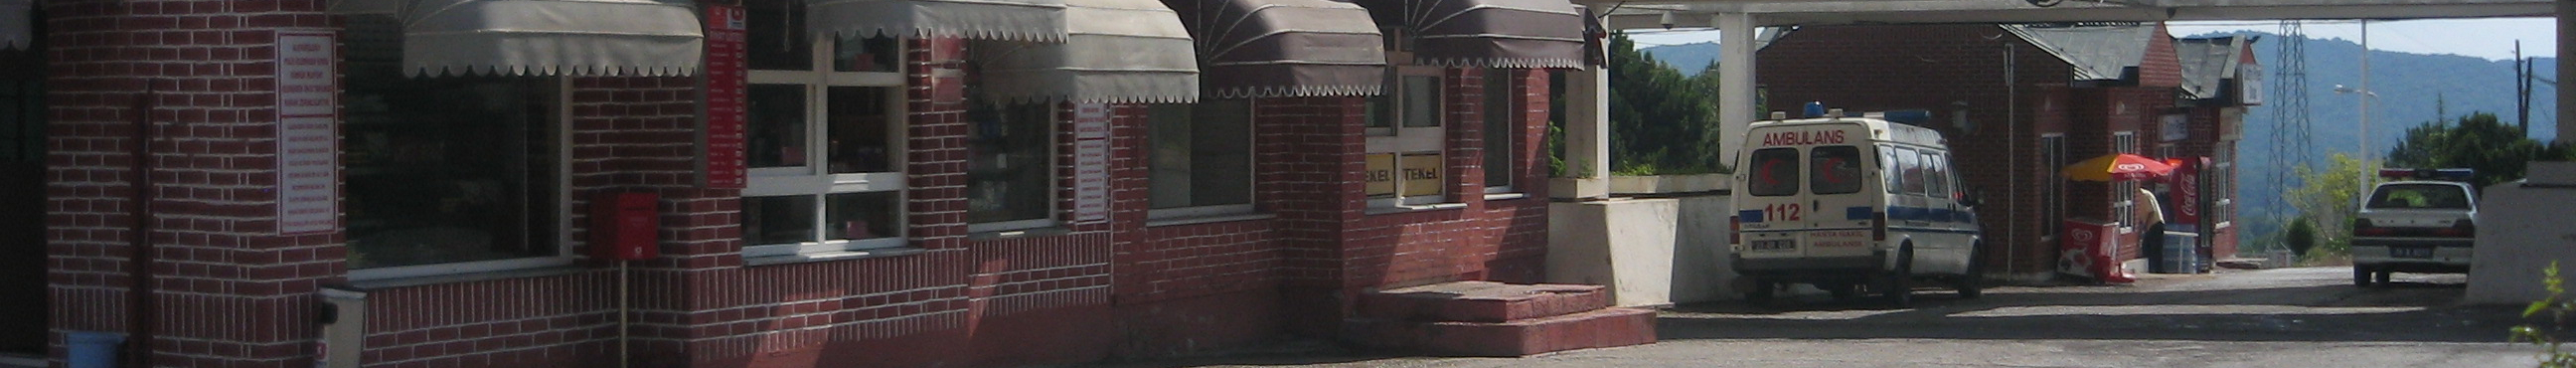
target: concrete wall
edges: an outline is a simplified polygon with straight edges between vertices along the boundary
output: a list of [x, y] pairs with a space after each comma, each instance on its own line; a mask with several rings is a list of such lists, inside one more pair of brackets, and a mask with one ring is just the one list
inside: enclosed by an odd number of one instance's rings
[[2557, 181], [2552, 179], [2576, 176], [2576, 162], [2534, 162], [2529, 169], [2531, 180], [2490, 185], [2483, 190], [2478, 217], [2478, 243], [2468, 284], [2467, 302], [2478, 304], [2522, 304], [2543, 298], [2542, 270], [2554, 262], [2560, 264], [2562, 275], [2576, 273], [2576, 246], [2576, 230], [2557, 220], [2576, 216], [2576, 180]]
[[1550, 204], [1547, 263], [1547, 282], [1608, 285], [1615, 304], [1622, 306], [1660, 306], [1731, 298], [1735, 293], [1726, 287], [1735, 275], [1723, 260], [1728, 198], [1720, 195], [1672, 198], [1634, 199]]

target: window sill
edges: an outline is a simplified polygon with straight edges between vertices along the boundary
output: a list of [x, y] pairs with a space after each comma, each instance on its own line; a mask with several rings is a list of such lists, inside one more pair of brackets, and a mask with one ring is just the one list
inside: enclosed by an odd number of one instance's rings
[[1264, 213], [1244, 213], [1240, 214], [1206, 215], [1200, 216], [1176, 216], [1168, 218], [1147, 220], [1146, 227], [1173, 226], [1214, 223], [1270, 219], [1275, 218], [1276, 214]]
[[1483, 198], [1487, 201], [1491, 201], [1510, 200], [1527, 198], [1529, 196], [1525, 193], [1515, 193], [1494, 193], [1486, 194]]
[[1007, 239], [1050, 236], [1066, 234], [1072, 232], [1068, 229], [1059, 227], [1044, 227], [1038, 228], [977, 232], [968, 233], [968, 240], [973, 241]]
[[480, 272], [471, 272], [424, 276], [358, 280], [349, 282], [349, 286], [361, 290], [372, 290], [499, 280], [567, 275], [589, 270], [595, 268], [576, 265], [561, 265], [544, 267]]
[[1461, 203], [1439, 203], [1435, 204], [1413, 205], [1403, 205], [1384, 207], [1372, 207], [1367, 209], [1365, 215], [1376, 215], [1400, 213], [1423, 211], [1455, 209], [1460, 209], [1465, 208], [1465, 204]]
[[906, 247], [819, 252], [753, 257], [747, 257], [743, 259], [744, 266], [760, 266], [817, 262], [892, 257], [925, 253], [926, 249]]

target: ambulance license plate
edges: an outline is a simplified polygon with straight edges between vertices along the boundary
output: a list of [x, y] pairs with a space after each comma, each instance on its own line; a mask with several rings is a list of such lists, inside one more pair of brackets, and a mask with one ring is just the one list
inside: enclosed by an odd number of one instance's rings
[[1783, 239], [1779, 240], [1754, 240], [1751, 244], [1750, 248], [1757, 251], [1770, 250], [1787, 250], [1795, 248], [1795, 241], [1788, 239]]

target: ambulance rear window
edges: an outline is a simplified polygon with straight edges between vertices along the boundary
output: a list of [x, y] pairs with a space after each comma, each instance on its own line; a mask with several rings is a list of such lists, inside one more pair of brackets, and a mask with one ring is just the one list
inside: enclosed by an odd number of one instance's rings
[[1816, 194], [1841, 194], [1858, 192], [1862, 187], [1860, 161], [1861, 155], [1857, 147], [1849, 146], [1825, 146], [1812, 149], [1810, 162], [1813, 166], [1812, 172], [1811, 191]]
[[1800, 169], [1798, 152], [1793, 148], [1767, 148], [1753, 152], [1748, 169], [1752, 170], [1746, 186], [1749, 193], [1756, 196], [1781, 196], [1797, 194], [1800, 183]]

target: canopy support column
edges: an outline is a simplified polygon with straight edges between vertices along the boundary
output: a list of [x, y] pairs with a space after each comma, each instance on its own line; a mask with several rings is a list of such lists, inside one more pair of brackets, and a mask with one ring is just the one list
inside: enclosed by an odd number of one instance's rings
[[1715, 26], [1720, 31], [1718, 67], [1720, 84], [1719, 107], [1720, 159], [1732, 161], [1736, 156], [1751, 122], [1764, 113], [1755, 105], [1756, 84], [1753, 72], [1755, 68], [1755, 29], [1752, 14], [1743, 12], [1725, 12], [1715, 14]]

